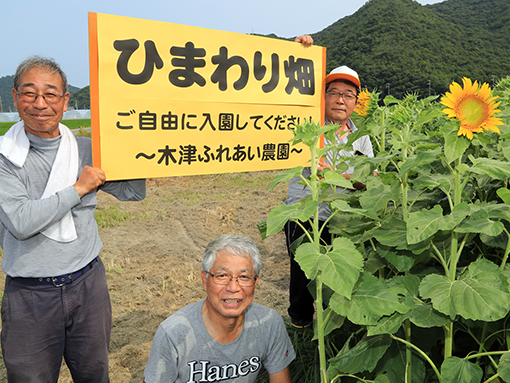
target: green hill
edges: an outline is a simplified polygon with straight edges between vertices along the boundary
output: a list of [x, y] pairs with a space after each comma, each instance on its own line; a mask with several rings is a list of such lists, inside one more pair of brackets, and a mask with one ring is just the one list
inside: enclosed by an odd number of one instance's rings
[[[343, 18], [313, 35], [316, 44], [327, 47], [327, 71], [341, 65], [348, 65], [360, 74], [362, 85], [370, 90], [377, 89], [384, 94], [390, 94], [398, 98], [409, 92], [415, 92], [422, 96], [444, 93], [452, 81], [460, 82], [463, 76], [493, 85], [500, 79], [510, 75], [510, 0], [449, 0], [431, 5], [422, 5], [413, 0], [369, 0], [354, 14]], [[0, 94], [3, 111], [13, 110], [11, 90], [12, 76], [0, 77]], [[88, 86], [82, 89], [70, 87], [70, 106], [82, 109], [90, 106]]]
[[377, 88], [385, 94], [389, 93], [398, 97], [407, 92], [417, 92], [424, 96], [431, 94], [444, 93], [452, 80], [459, 81], [465, 76], [475, 80], [492, 83], [510, 74], [510, 46], [507, 40], [510, 36], [510, 2], [506, 0], [450, 0], [433, 5], [423, 6], [412, 0], [370, 0], [354, 14], [340, 20], [313, 36], [317, 44], [328, 48], [327, 67], [328, 71], [340, 65], [347, 65], [358, 71], [363, 84], [370, 89]]

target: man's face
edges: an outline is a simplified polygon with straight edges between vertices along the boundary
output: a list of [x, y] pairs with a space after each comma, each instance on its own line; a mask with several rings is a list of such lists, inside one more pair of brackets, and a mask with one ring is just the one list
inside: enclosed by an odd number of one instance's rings
[[[254, 286], [248, 287], [240, 287], [235, 277], [226, 285], [219, 285], [214, 282], [212, 276], [208, 275], [205, 271], [202, 271], [202, 277], [203, 287], [207, 294], [206, 304], [213, 314], [226, 318], [236, 318], [244, 315], [244, 312], [253, 301], [254, 293], [258, 280], [256, 280]], [[210, 270], [213, 274], [219, 273], [226, 274], [236, 277], [240, 275], [247, 275], [254, 276], [255, 272], [253, 267], [253, 263], [250, 257], [244, 257], [233, 255], [227, 252], [221, 252], [217, 256]]]
[[[357, 104], [357, 99], [346, 101], [343, 97], [333, 96], [329, 93], [326, 93], [325, 106], [325, 116], [330, 123], [337, 123], [342, 126], [347, 122], [354, 110]], [[356, 88], [353, 86], [342, 82], [336, 81], [329, 84], [328, 92], [338, 93], [343, 94], [350, 93], [356, 96]]]
[[69, 93], [65, 93], [64, 97], [59, 97], [57, 103], [49, 105], [41, 95], [49, 92], [63, 95], [63, 83], [59, 73], [52, 73], [46, 69], [42, 68], [34, 67], [20, 76], [19, 87], [18, 92], [32, 92], [38, 95], [35, 101], [31, 102], [23, 101], [13, 88], [12, 92], [14, 101], [14, 105], [17, 109], [21, 118], [24, 122], [26, 131], [34, 135], [44, 138], [51, 138], [59, 136], [58, 124], [62, 120], [63, 114], [67, 110], [67, 106], [69, 98]]

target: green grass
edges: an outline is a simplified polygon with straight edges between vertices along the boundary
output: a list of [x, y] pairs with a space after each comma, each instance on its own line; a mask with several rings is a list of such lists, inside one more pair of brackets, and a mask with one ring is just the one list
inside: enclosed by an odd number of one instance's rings
[[[70, 120], [63, 120], [62, 123], [71, 129], [79, 129], [83, 127], [90, 127], [91, 125], [91, 119], [72, 119]], [[14, 122], [0, 122], [0, 135], [4, 135], [11, 126], [15, 124]]]
[[95, 216], [96, 220], [99, 230], [105, 228], [114, 226], [119, 223], [129, 220], [133, 218], [132, 214], [128, 212], [120, 210], [118, 205], [113, 205], [108, 207], [97, 207], [95, 212]]

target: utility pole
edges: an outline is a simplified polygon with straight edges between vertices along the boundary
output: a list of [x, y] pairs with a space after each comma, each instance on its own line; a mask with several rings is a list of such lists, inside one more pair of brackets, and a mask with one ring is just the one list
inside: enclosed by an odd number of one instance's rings
[[0, 97], [0, 112], [3, 112], [3, 106], [1, 96]]
[[388, 89], [388, 95], [390, 95], [390, 83], [387, 83], [386, 85]]
[[431, 95], [431, 80], [428, 80], [429, 92], [429, 98]]

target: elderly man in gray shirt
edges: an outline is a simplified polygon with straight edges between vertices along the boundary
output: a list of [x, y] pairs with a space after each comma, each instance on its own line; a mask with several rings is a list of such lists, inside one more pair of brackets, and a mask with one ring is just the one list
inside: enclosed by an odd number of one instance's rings
[[97, 203], [96, 192], [99, 188], [122, 200], [142, 200], [145, 196], [145, 180], [106, 182], [106, 174], [100, 169], [92, 167], [91, 139], [83, 137], [75, 138], [68, 128], [60, 123], [69, 99], [66, 76], [56, 62], [33, 55], [18, 66], [14, 79], [13, 98], [21, 118], [0, 140], [0, 243], [3, 251], [2, 268], [7, 275], [2, 303], [2, 322], [1, 345], [9, 382], [57, 382], [63, 356], [75, 382], [108, 382], [108, 352], [111, 328], [111, 308], [104, 267], [98, 255], [102, 247], [94, 214]]

